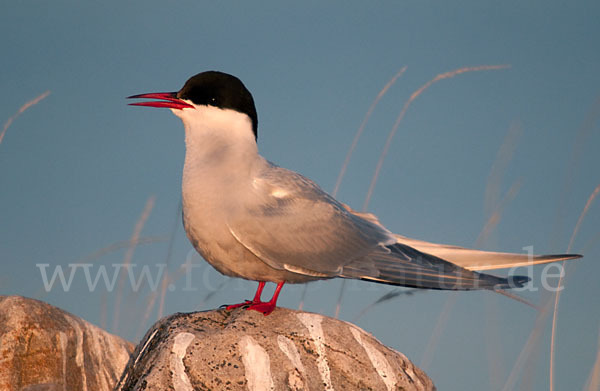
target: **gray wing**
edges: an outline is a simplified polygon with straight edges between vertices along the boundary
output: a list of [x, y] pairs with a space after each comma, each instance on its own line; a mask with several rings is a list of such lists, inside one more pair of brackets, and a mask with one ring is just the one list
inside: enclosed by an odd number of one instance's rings
[[432, 289], [466, 290], [471, 289], [492, 289], [519, 286], [529, 279], [517, 277], [511, 280], [474, 272], [397, 242], [396, 238], [373, 217], [356, 213], [324, 192], [310, 180], [294, 172], [270, 165], [256, 177], [249, 195], [245, 198], [244, 213], [235, 213], [228, 223], [231, 234], [243, 245], [263, 261], [274, 268], [317, 277], [339, 277], [361, 279], [382, 283]]
[[232, 215], [228, 222], [229, 230], [236, 239], [259, 258], [272, 267], [303, 274], [327, 277], [340, 276], [344, 265], [368, 255], [379, 247], [395, 242], [395, 238], [384, 228], [351, 213], [341, 204], [319, 188], [315, 183], [297, 173], [269, 164], [255, 179], [248, 195], [244, 197], [246, 204], [240, 209], [245, 212]]

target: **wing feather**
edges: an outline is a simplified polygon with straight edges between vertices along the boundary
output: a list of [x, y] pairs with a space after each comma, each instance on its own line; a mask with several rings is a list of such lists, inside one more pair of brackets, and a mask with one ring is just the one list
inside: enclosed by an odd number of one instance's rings
[[398, 243], [384, 247], [387, 251], [377, 251], [362, 259], [344, 266], [342, 276], [348, 278], [356, 278], [394, 285], [431, 289], [458, 290], [489, 289], [501, 289], [519, 287], [529, 281], [528, 277], [519, 276], [509, 277], [508, 279], [471, 271], [429, 254], [423, 253], [411, 247]]
[[242, 214], [237, 213], [232, 215], [228, 222], [228, 227], [231, 233], [237, 240], [258, 257], [273, 268], [298, 272], [302, 274], [334, 277], [340, 274], [344, 265], [366, 256], [373, 251], [382, 243], [386, 244], [395, 242], [393, 235], [384, 228], [351, 213], [338, 202], [318, 187], [315, 183], [295, 172], [271, 165], [268, 170], [264, 170], [254, 181], [253, 193], [247, 200]]

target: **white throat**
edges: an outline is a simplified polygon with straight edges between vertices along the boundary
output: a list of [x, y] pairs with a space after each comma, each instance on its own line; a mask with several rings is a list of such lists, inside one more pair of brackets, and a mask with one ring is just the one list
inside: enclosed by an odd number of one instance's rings
[[219, 108], [208, 106], [197, 106], [193, 109], [172, 110], [174, 114], [181, 118], [185, 128], [186, 153], [184, 166], [182, 187], [184, 204], [195, 203], [203, 199], [207, 202], [225, 198], [230, 194], [235, 194], [251, 182], [257, 163], [263, 160], [258, 154], [258, 149], [252, 129], [252, 122], [248, 116], [233, 110]]
[[185, 162], [186, 168], [207, 168], [215, 169], [219, 166], [225, 165], [229, 166], [233, 163], [244, 164], [251, 164], [258, 154], [257, 146], [252, 128], [252, 122], [248, 116], [233, 110], [206, 106], [197, 106], [193, 109], [172, 110], [174, 114], [181, 118], [185, 129], [186, 155]]

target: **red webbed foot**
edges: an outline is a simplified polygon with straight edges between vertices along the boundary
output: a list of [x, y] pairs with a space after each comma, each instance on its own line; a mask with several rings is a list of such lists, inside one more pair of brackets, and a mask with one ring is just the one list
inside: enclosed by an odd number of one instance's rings
[[280, 292], [282, 288], [286, 281], [283, 281], [278, 283], [272, 298], [269, 302], [263, 302], [260, 300], [262, 291], [265, 285], [265, 281], [260, 281], [255, 296], [253, 300], [247, 300], [243, 303], [229, 305], [225, 306], [225, 310], [231, 310], [242, 307], [246, 308], [248, 310], [254, 310], [263, 313], [265, 316], [270, 314], [276, 307], [276, 303]]
[[270, 314], [276, 307], [276, 304], [271, 302], [261, 302], [257, 303], [254, 303], [250, 305], [250, 306], [245, 309], [249, 310], [252, 310], [260, 312], [264, 314], [265, 316]]

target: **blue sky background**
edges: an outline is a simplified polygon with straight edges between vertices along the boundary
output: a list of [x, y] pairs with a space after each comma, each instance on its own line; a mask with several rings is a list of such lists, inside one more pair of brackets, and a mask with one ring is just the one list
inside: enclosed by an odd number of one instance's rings
[[[125, 97], [137, 93], [178, 90], [189, 76], [211, 68], [239, 76], [254, 95], [259, 115], [259, 147], [262, 154], [279, 165], [299, 171], [331, 192], [348, 147], [371, 102], [389, 79], [404, 66], [408, 68], [374, 110], [337, 197], [359, 210], [386, 137], [409, 95], [438, 74], [466, 66], [511, 64], [506, 70], [466, 73], [434, 84], [412, 103], [395, 137], [369, 208], [394, 232], [431, 241], [473, 246], [488, 217], [484, 207], [486, 188], [497, 154], [512, 127], [518, 129], [514, 152], [496, 183], [500, 199], [519, 180], [522, 186], [503, 206], [500, 223], [478, 246], [484, 249], [520, 252], [532, 245], [537, 253], [564, 252], [585, 202], [599, 182], [600, 2], [502, 1], [302, 2], [274, 2], [138, 1], [112, 2], [54, 1], [11, 1], [0, 5], [0, 123], [6, 121], [25, 103], [47, 90], [52, 93], [13, 122], [0, 146], [0, 294], [16, 294], [42, 299], [134, 341], [157, 319], [157, 304], [148, 320], [143, 316], [152, 292], [146, 283], [136, 295], [125, 278], [117, 326], [113, 329], [118, 290], [89, 289], [80, 268], [67, 292], [58, 283], [46, 293], [37, 263], [64, 268], [111, 244], [129, 239], [149, 197], [157, 197], [140, 236], [161, 237], [163, 241], [137, 247], [132, 259], [137, 271], [147, 264], [154, 275], [168, 257], [168, 237], [177, 223], [168, 271], [175, 276], [187, 257], [197, 265], [191, 276], [195, 292], [185, 291], [185, 277], [178, 278], [166, 295], [164, 314], [210, 308], [252, 297], [256, 283], [231, 280], [204, 301], [225, 280], [192, 252], [177, 216], [184, 149], [182, 124], [168, 110], [127, 107]], [[423, 366], [440, 390], [503, 388], [535, 324], [536, 310], [490, 292], [427, 292], [400, 297], [380, 305], [355, 320], [360, 311], [393, 287], [362, 283], [347, 284], [340, 317], [352, 321]], [[556, 345], [556, 389], [582, 389], [597, 355], [600, 318], [599, 285], [600, 205], [592, 205], [572, 249], [586, 256], [570, 265], [560, 307]], [[515, 389], [548, 389], [550, 323], [547, 318], [537, 329], [540, 339], [530, 359], [517, 365]], [[341, 280], [309, 284], [304, 309], [333, 315]], [[126, 248], [95, 258], [91, 273], [123, 262]], [[279, 305], [297, 309], [303, 286], [285, 286]], [[538, 305], [549, 297], [541, 290], [521, 294]], [[534, 285], [539, 286], [543, 267], [533, 269]], [[446, 318], [438, 338], [432, 337], [440, 318]]]

